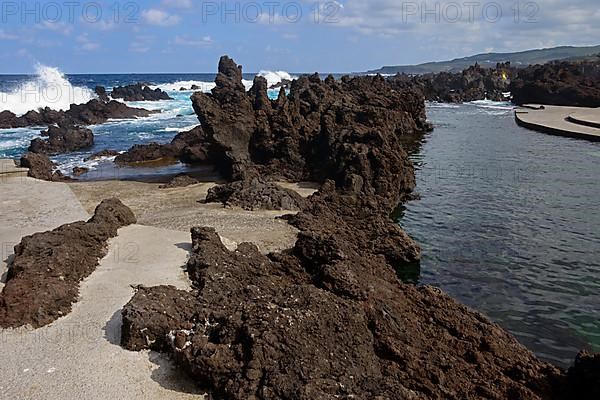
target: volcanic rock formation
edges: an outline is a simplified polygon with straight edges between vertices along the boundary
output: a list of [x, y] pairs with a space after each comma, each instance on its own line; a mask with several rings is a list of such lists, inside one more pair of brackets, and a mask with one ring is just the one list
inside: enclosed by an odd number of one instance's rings
[[51, 155], [63, 153], [71, 152], [91, 147], [94, 143], [94, 135], [90, 129], [67, 125], [62, 125], [56, 126], [52, 125], [45, 131], [41, 132], [42, 136], [47, 136], [47, 139], [36, 138], [32, 140], [28, 150], [29, 152], [47, 154]]
[[94, 271], [99, 261], [105, 254], [108, 239], [116, 236], [119, 228], [135, 223], [136, 219], [132, 212], [117, 199], [113, 198], [105, 200], [98, 205], [92, 218], [86, 222], [80, 222], [64, 225], [52, 231], [32, 235], [23, 238], [20, 244], [15, 247], [15, 256], [8, 270], [6, 286], [0, 294], [0, 327], [6, 328], [30, 325], [35, 328], [44, 326], [69, 313], [72, 305], [77, 299], [79, 291], [79, 283]]
[[59, 181], [70, 180], [70, 178], [64, 176], [60, 171], [56, 171], [56, 165], [45, 154], [41, 154], [28, 152], [23, 155], [20, 160], [20, 166], [29, 169], [28, 176], [37, 179], [49, 181]]
[[319, 191], [304, 202], [299, 213], [285, 218], [300, 230], [294, 249], [265, 256], [252, 244], [240, 244], [236, 251], [229, 251], [211, 228], [192, 228], [193, 252], [186, 268], [195, 290], [187, 293], [170, 287], [141, 288], [124, 309], [122, 344], [131, 350], [152, 349], [171, 353], [179, 365], [218, 396], [229, 399], [254, 398], [260, 399], [373, 398], [390, 399], [453, 398], [542, 399], [563, 398], [581, 378], [583, 398], [587, 398], [598, 361], [583, 355], [572, 376], [536, 358], [505, 331], [479, 314], [461, 305], [434, 287], [415, 287], [401, 282], [394, 268], [419, 260], [419, 248], [388, 215], [415, 188], [414, 171], [400, 143], [400, 137], [419, 134], [427, 129], [422, 98], [410, 90], [395, 91], [380, 77], [321, 81], [316, 75], [293, 82], [289, 97], [282, 92], [276, 102], [266, 98], [266, 80], [257, 78], [247, 94], [241, 84], [241, 68], [224, 56], [220, 63], [216, 87], [211, 94], [197, 93], [191, 98], [202, 125], [204, 153], [232, 182], [212, 191], [217, 199], [254, 196], [260, 204], [263, 190], [246, 190], [250, 182], [259, 186], [276, 178], [299, 180], [310, 178], [323, 183]]
[[510, 91], [511, 78], [517, 73], [516, 69], [510, 67], [510, 63], [503, 64], [499, 63], [495, 69], [483, 68], [477, 64], [466, 69], [460, 73], [443, 72], [435, 74], [429, 74], [412, 76], [401, 74], [388, 78], [391, 85], [396, 88], [410, 87], [422, 92], [427, 101], [454, 103], [460, 103], [486, 99], [494, 101], [508, 101], [504, 94]]
[[126, 101], [148, 101], [171, 100], [173, 99], [165, 92], [158, 88], [154, 90], [141, 83], [129, 85], [122, 87], [114, 87], [111, 93], [111, 97], [115, 99], [122, 99]]
[[0, 129], [18, 128], [25, 127], [51, 125], [56, 124], [85, 126], [105, 123], [109, 119], [120, 119], [142, 117], [146, 117], [156, 112], [138, 108], [133, 108], [116, 101], [105, 102], [94, 99], [84, 104], [72, 104], [69, 110], [65, 111], [56, 111], [47, 107], [36, 111], [31, 111], [21, 116], [17, 116], [10, 111], [4, 111], [0, 112]]
[[540, 104], [564, 106], [589, 107], [600, 107], [600, 60], [592, 62], [558, 62], [541, 65], [535, 65], [519, 71], [518, 78], [512, 82], [510, 89], [515, 103], [519, 105], [530, 104]]

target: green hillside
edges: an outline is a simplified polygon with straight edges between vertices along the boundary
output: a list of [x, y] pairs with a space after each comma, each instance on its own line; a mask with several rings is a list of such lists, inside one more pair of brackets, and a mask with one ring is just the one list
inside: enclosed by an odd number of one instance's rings
[[495, 67], [496, 63], [510, 61], [513, 66], [518, 67], [524, 67], [535, 64], [543, 64], [550, 61], [567, 59], [574, 60], [590, 58], [600, 54], [600, 46], [581, 47], [563, 46], [552, 48], [531, 50], [527, 51], [511, 53], [487, 53], [446, 61], [425, 63], [416, 65], [396, 66], [386, 66], [376, 70], [369, 71], [366, 73], [396, 74], [397, 73], [418, 74], [448, 72], [459, 72], [477, 63], [484, 67]]

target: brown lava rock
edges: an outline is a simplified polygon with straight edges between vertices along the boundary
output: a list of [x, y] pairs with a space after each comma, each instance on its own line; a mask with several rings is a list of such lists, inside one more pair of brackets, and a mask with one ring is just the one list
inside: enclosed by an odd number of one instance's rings
[[32, 140], [30, 145], [28, 151], [35, 153], [50, 154], [50, 155], [71, 152], [91, 147], [94, 143], [94, 136], [91, 130], [75, 126], [62, 125], [60, 126], [50, 126], [47, 131], [43, 131], [41, 134], [49, 139], [43, 139], [37, 138]]
[[160, 189], [168, 189], [181, 187], [185, 187], [193, 185], [200, 183], [198, 180], [185, 174], [179, 174], [172, 179], [169, 183], [159, 186]]
[[259, 178], [254, 178], [242, 181], [238, 181], [223, 185], [220, 185], [210, 189], [206, 198], [206, 203], [220, 202], [227, 206], [236, 206], [251, 211], [263, 209], [266, 210], [282, 210], [299, 211], [305, 206], [305, 200], [299, 194], [292, 190], [283, 188], [271, 182], [265, 181]]
[[68, 180], [69, 178], [64, 176], [60, 171], [55, 171], [56, 165], [49, 159], [47, 155], [28, 152], [21, 157], [20, 162], [21, 167], [28, 168], [28, 176], [37, 179], [49, 181], [59, 181]]
[[133, 213], [116, 198], [105, 200], [96, 208], [94, 216], [88, 222], [78, 222], [64, 225], [52, 231], [32, 235], [23, 238], [20, 244], [15, 247], [15, 255], [8, 271], [6, 285], [0, 295], [0, 327], [6, 328], [30, 325], [35, 328], [44, 326], [69, 313], [72, 305], [78, 299], [79, 283], [94, 271], [99, 261], [106, 253], [107, 240], [116, 236], [118, 229], [136, 222]]
[[600, 107], [600, 60], [587, 62], [571, 62], [567, 61], [531, 66], [520, 71], [517, 79], [513, 81], [510, 88], [515, 103], [519, 105], [528, 104], [542, 104], [563, 106]]
[[231, 182], [210, 192], [214, 200], [261, 206], [276, 204], [280, 192], [269, 188], [274, 179], [311, 180], [323, 183], [318, 193], [306, 199], [297, 215], [285, 217], [300, 230], [294, 249], [263, 256], [254, 244], [243, 243], [234, 251], [228, 251], [213, 228], [192, 228], [192, 254], [186, 266], [195, 291], [187, 292], [164, 287], [146, 288], [124, 307], [123, 345], [131, 349], [150, 348], [168, 352], [191, 377], [222, 399], [564, 399], [572, 390], [570, 382], [580, 382], [582, 393], [592, 393], [598, 362], [583, 355], [568, 381], [566, 373], [538, 359], [513, 337], [482, 315], [460, 304], [436, 288], [410, 286], [399, 281], [395, 268], [419, 260], [420, 247], [388, 216], [415, 188], [414, 170], [402, 145], [404, 139], [427, 131], [423, 97], [411, 90], [393, 90], [380, 76], [321, 80], [317, 75], [292, 82], [289, 97], [282, 91], [277, 101], [268, 100], [265, 79], [256, 77], [253, 88], [246, 94], [241, 81], [241, 67], [223, 56], [212, 94], [196, 93], [191, 99], [202, 126], [194, 137], [207, 156]]

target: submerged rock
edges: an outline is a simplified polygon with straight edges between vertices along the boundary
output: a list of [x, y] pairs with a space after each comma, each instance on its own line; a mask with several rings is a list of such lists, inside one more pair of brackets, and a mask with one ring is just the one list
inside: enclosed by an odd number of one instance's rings
[[107, 240], [116, 236], [118, 229], [136, 222], [134, 214], [116, 198], [103, 201], [96, 209], [93, 217], [88, 222], [78, 222], [64, 225], [52, 231], [32, 235], [23, 238], [20, 244], [16, 246], [14, 258], [8, 269], [6, 285], [0, 295], [0, 327], [12, 328], [30, 325], [35, 328], [44, 326], [69, 313], [72, 305], [77, 300], [80, 282], [94, 271], [99, 261], [106, 253]]

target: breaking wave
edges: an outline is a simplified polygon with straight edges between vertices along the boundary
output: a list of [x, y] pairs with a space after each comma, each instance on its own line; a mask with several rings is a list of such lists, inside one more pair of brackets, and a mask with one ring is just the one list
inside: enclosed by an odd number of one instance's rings
[[264, 77], [267, 81], [269, 86], [270, 87], [279, 83], [280, 83], [284, 80], [292, 80], [298, 78], [291, 75], [285, 71], [271, 71], [263, 70], [256, 75]]
[[10, 92], [0, 92], [0, 110], [4, 111], [8, 110], [18, 115], [22, 115], [29, 111], [47, 107], [56, 110], [68, 110], [71, 104], [80, 104], [88, 102], [96, 97], [95, 93], [90, 89], [86, 87], [79, 87], [73, 86], [59, 69], [38, 64], [35, 68], [36, 70], [36, 77], [18, 86]]

